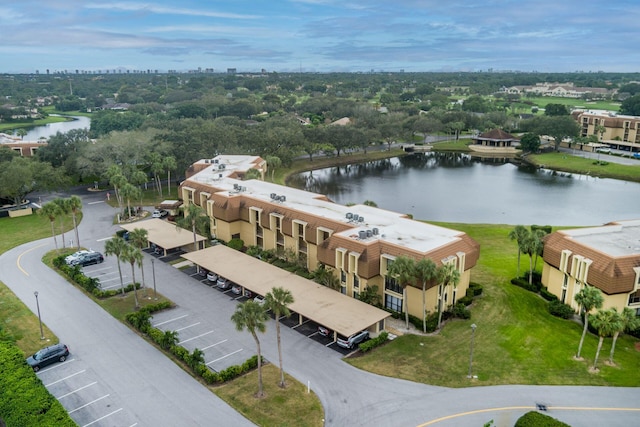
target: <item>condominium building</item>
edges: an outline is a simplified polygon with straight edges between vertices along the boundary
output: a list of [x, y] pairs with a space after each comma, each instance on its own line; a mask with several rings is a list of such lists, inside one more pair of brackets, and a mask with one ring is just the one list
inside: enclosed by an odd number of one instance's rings
[[332, 202], [327, 196], [266, 182], [259, 179], [242, 180], [249, 169], [256, 169], [263, 177], [266, 172], [266, 162], [258, 156], [222, 156], [200, 160], [190, 167], [180, 189], [185, 206], [193, 203], [202, 207], [210, 219], [211, 231], [220, 240], [242, 239], [245, 246], [257, 246], [263, 249], [295, 255], [311, 272], [322, 265], [338, 279], [340, 293], [356, 298], [367, 287], [377, 286], [381, 302], [386, 308], [397, 311], [406, 311], [419, 317], [422, 309], [422, 284], [407, 289], [407, 301], [403, 301], [403, 291], [399, 283], [387, 274], [389, 267], [397, 257], [403, 255], [416, 259], [429, 258], [438, 265], [453, 264], [460, 273], [460, 281], [457, 286], [439, 290], [436, 281], [429, 283], [426, 293], [428, 312], [435, 312], [440, 297], [445, 307], [451, 305], [468, 289], [471, 270], [478, 260], [480, 246], [465, 233], [413, 220], [407, 215], [363, 205], [345, 206]]
[[557, 231], [546, 237], [544, 246], [542, 283], [563, 302], [571, 306], [578, 312], [579, 308], [574, 296], [587, 284], [598, 288], [603, 292], [605, 309], [615, 307], [620, 311], [626, 307], [632, 308], [640, 316], [640, 219], [614, 222], [601, 226]]
[[636, 116], [620, 115], [610, 111], [598, 110], [576, 110], [572, 112], [572, 117], [576, 120], [580, 127], [580, 136], [585, 137], [591, 135], [595, 135], [600, 142], [608, 144], [612, 148], [632, 152], [640, 152], [640, 117]]

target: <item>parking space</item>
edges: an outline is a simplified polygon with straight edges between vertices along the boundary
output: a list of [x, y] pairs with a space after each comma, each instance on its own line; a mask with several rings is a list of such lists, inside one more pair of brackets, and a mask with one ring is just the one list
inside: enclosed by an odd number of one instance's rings
[[196, 348], [204, 352], [205, 364], [214, 371], [219, 371], [233, 365], [239, 365], [255, 354], [255, 348], [244, 348], [239, 341], [232, 336], [220, 332], [213, 327], [210, 319], [191, 314], [186, 310], [178, 308], [154, 314], [151, 325], [163, 331], [178, 331], [178, 343], [191, 352]]
[[64, 362], [51, 365], [38, 371], [37, 375], [52, 395], [57, 398], [78, 426], [105, 425], [132, 426], [137, 424], [135, 418], [126, 408], [123, 401], [98, 380], [98, 376], [79, 355], [71, 353], [70, 357]]

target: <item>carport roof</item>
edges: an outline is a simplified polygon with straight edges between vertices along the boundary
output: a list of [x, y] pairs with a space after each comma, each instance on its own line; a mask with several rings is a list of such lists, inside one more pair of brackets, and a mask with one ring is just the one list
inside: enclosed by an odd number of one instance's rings
[[205, 249], [182, 255], [185, 259], [189, 260], [234, 282], [257, 294], [264, 295], [273, 288], [278, 286], [290, 291], [295, 301], [289, 306], [289, 309], [342, 335], [347, 336], [366, 329], [391, 315], [387, 312], [342, 294], [338, 292], [235, 250], [222, 245], [217, 245]]
[[[179, 248], [193, 243], [193, 232], [178, 227], [174, 224], [164, 220], [156, 218], [152, 218], [146, 220], [128, 224], [121, 224], [120, 226], [127, 231], [131, 231], [137, 228], [141, 228], [147, 230], [148, 234], [148, 241], [164, 249], [170, 249]], [[200, 235], [196, 235], [197, 242], [200, 242], [207, 239]]]

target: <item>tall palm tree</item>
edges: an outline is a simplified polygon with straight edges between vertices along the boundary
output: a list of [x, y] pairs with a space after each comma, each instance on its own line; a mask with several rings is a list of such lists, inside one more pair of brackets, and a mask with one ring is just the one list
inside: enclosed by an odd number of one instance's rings
[[141, 191], [139, 188], [127, 182], [123, 186], [120, 190], [121, 196], [127, 203], [127, 218], [131, 216], [131, 199], [135, 199], [139, 198]]
[[191, 229], [193, 234], [194, 251], [198, 251], [197, 238], [197, 232], [200, 231], [202, 232], [209, 220], [203, 208], [191, 202], [186, 208], [182, 207], [181, 209], [183, 213], [183, 218], [177, 221], [178, 226]]
[[534, 267], [534, 256], [537, 260], [537, 255], [542, 252], [543, 242], [542, 238], [543, 238], [545, 234], [542, 230], [536, 229], [538, 230], [527, 230], [527, 234], [523, 243], [522, 252], [526, 253], [529, 257], [529, 284], [532, 284], [532, 280]]
[[592, 324], [598, 332], [599, 340], [595, 357], [592, 369], [597, 369], [597, 363], [604, 338], [611, 336], [620, 328], [621, 324], [620, 317], [618, 313], [612, 310], [600, 310], [595, 315], [591, 316], [587, 314], [588, 317], [592, 317]]
[[77, 222], [77, 214], [82, 211], [82, 201], [79, 196], [74, 195], [67, 199], [68, 206], [71, 212], [74, 228], [77, 245], [77, 248], [80, 249], [80, 245], [78, 229]]
[[165, 156], [162, 161], [163, 167], [166, 171], [167, 169], [167, 196], [171, 195], [170, 194], [170, 183], [171, 171], [176, 169], [177, 167], [177, 163], [175, 157], [171, 156]]
[[279, 355], [280, 375], [280, 381], [279, 386], [283, 389], [285, 386], [285, 380], [284, 376], [282, 352], [281, 347], [280, 321], [281, 316], [288, 317], [292, 314], [289, 309], [289, 305], [293, 303], [294, 299], [290, 291], [280, 287], [275, 287], [265, 295], [265, 302], [264, 306], [267, 310], [271, 310], [274, 314], [275, 318], [278, 351]]
[[[140, 250], [148, 247], [148, 230], [140, 228], [136, 228], [129, 233], [129, 243]], [[144, 272], [143, 264], [141, 261], [140, 265], [142, 277], [142, 288], [146, 291], [146, 286]]]
[[152, 152], [149, 157], [150, 169], [154, 176], [154, 179], [157, 190], [161, 198], [163, 197], [163, 193], [161, 181], [159, 177], [159, 173], [163, 172], [164, 170], [162, 162], [162, 158], [160, 154], [156, 152]]
[[426, 333], [426, 287], [427, 283], [431, 281], [436, 277], [437, 267], [435, 263], [431, 259], [423, 258], [415, 263], [414, 269], [414, 273], [416, 281], [422, 283], [422, 307], [423, 329], [423, 333]]
[[66, 199], [62, 198], [57, 198], [52, 201], [59, 207], [59, 214], [60, 224], [62, 243], [63, 250], [66, 246], [64, 228], [64, 222], [65, 216], [69, 214], [70, 212], [69, 204]]
[[126, 241], [121, 237], [115, 237], [105, 242], [105, 255], [109, 256], [112, 255], [116, 256], [119, 275], [121, 285], [122, 295], [123, 297], [125, 294], [125, 289], [122, 274], [120, 263], [122, 254], [125, 249], [128, 245]]
[[238, 331], [242, 331], [246, 329], [250, 332], [254, 339], [257, 347], [258, 377], [258, 390], [257, 397], [260, 398], [264, 397], [262, 374], [262, 363], [260, 342], [258, 338], [257, 332], [265, 333], [266, 328], [265, 323], [268, 319], [268, 315], [265, 309], [259, 304], [251, 299], [238, 305], [234, 313], [232, 314], [231, 319], [234, 323]]
[[60, 207], [56, 203], [52, 202], [48, 202], [43, 204], [41, 209], [39, 210], [39, 214], [48, 218], [50, 222], [51, 226], [52, 235], [54, 242], [56, 250], [58, 250], [58, 246], [56, 237], [54, 224], [57, 216], [61, 213]]
[[526, 238], [529, 233], [525, 227], [521, 225], [517, 225], [509, 234], [508, 236], [510, 240], [516, 240], [518, 247], [517, 270], [517, 276], [515, 277], [520, 277], [520, 260]]
[[619, 319], [618, 329], [614, 333], [613, 338], [612, 345], [609, 357], [609, 363], [613, 365], [614, 363], [614, 354], [616, 342], [618, 338], [620, 333], [623, 333], [627, 331], [632, 331], [640, 328], [640, 317], [636, 316], [636, 312], [628, 307], [625, 307], [621, 313], [617, 313], [617, 310], [614, 308], [611, 309], [618, 315]]
[[414, 268], [415, 260], [406, 256], [398, 256], [391, 264], [388, 268], [387, 274], [397, 280], [403, 290], [403, 304], [405, 313], [406, 329], [409, 329], [409, 316], [408, 312], [409, 310], [407, 297], [408, 295], [407, 286], [415, 281]]
[[604, 299], [600, 290], [585, 283], [585, 287], [580, 290], [574, 297], [575, 301], [579, 304], [584, 315], [584, 325], [582, 334], [579, 345], [578, 351], [575, 357], [579, 360], [581, 357], [581, 351], [588, 327], [589, 318], [588, 313], [592, 310], [601, 308], [603, 304]]
[[138, 309], [139, 305], [137, 293], [137, 289], [135, 277], [135, 269], [134, 267], [136, 263], [139, 265], [141, 264], [143, 258], [142, 253], [139, 249], [131, 245], [127, 244], [121, 255], [122, 259], [131, 264], [132, 277], [134, 294], [135, 308]]
[[437, 271], [438, 280], [440, 284], [438, 302], [438, 330], [441, 326], [443, 311], [444, 294], [447, 292], [448, 285], [453, 285], [454, 289], [460, 281], [460, 274], [454, 263], [449, 263], [441, 266]]
[[114, 188], [115, 195], [121, 212], [123, 208], [123, 201], [120, 189], [128, 182], [121, 169], [119, 166], [114, 164], [110, 166], [105, 174], [108, 179], [110, 183]]

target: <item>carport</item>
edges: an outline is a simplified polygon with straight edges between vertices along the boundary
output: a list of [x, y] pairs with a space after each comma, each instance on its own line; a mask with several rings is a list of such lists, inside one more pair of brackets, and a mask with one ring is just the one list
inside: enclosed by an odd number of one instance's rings
[[281, 287], [290, 291], [295, 301], [288, 308], [298, 316], [298, 324], [302, 324], [305, 318], [324, 326], [334, 332], [333, 339], [337, 341], [337, 333], [346, 337], [366, 329], [375, 334], [384, 329], [386, 319], [390, 313], [340, 293], [310, 280], [306, 279], [223, 245], [218, 245], [183, 255], [185, 259], [189, 260], [201, 267], [219, 274], [253, 292], [263, 296], [275, 287]]
[[[120, 226], [127, 231], [131, 231], [138, 228], [147, 230], [147, 238], [150, 245], [154, 244], [163, 250], [163, 256], [174, 250], [179, 250], [192, 251], [194, 241], [192, 232], [188, 230], [178, 227], [173, 223], [157, 218], [153, 218], [129, 224], [121, 224]], [[197, 234], [196, 239], [198, 248], [202, 248], [207, 238]]]

